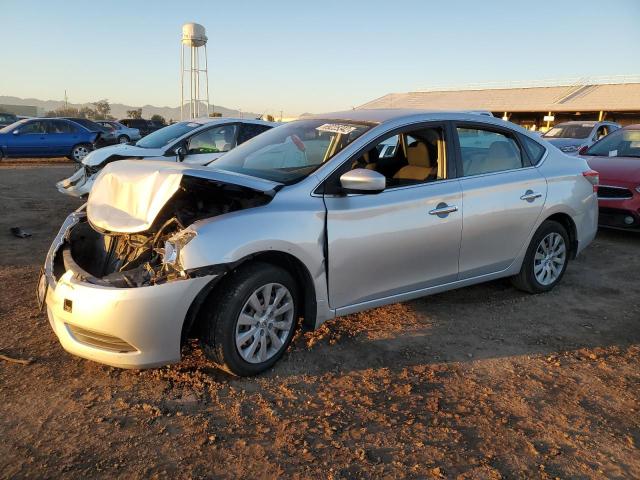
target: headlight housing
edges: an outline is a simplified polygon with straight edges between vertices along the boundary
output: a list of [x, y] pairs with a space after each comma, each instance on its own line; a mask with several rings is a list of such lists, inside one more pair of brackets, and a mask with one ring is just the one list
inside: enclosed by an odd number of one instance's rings
[[637, 186], [636, 189], [637, 192], [640, 193], [640, 186]]
[[164, 264], [170, 265], [175, 268], [182, 270], [182, 267], [180, 261], [180, 256], [181, 250], [198, 234], [193, 230], [186, 229], [175, 234], [165, 241], [165, 246], [162, 260]]

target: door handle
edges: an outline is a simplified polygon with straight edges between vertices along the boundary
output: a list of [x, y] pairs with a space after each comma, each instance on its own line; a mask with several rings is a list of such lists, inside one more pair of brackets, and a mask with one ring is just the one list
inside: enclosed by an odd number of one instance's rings
[[520, 198], [522, 200], [526, 201], [530, 203], [532, 202], [536, 199], [542, 197], [542, 194], [538, 192], [535, 192], [531, 190], [527, 190]]
[[454, 205], [448, 205], [444, 202], [440, 202], [436, 207], [436, 208], [429, 211], [429, 215], [436, 215], [441, 218], [448, 216], [449, 214], [457, 211], [458, 207]]

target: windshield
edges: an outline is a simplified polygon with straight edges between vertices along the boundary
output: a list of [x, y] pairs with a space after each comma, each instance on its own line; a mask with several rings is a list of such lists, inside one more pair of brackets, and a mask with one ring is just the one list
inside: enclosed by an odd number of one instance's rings
[[23, 124], [29, 120], [27, 119], [23, 119], [6, 126], [6, 127], [0, 129], [0, 133], [7, 133], [11, 132], [17, 128], [22, 124]]
[[640, 157], [640, 130], [632, 130], [622, 129], [613, 132], [601, 140], [590, 147], [586, 153], [588, 155], [614, 157]]
[[583, 139], [588, 137], [593, 129], [594, 125], [592, 124], [562, 124], [552, 128], [542, 136], [546, 138], [556, 138], [579, 139]]
[[193, 122], [181, 122], [160, 129], [144, 137], [136, 143], [136, 146], [144, 148], [162, 148], [183, 135], [202, 126], [201, 124]]
[[284, 183], [293, 183], [304, 178], [343, 149], [349, 144], [373, 126], [372, 124], [365, 124], [339, 120], [314, 120], [295, 121], [268, 131], [257, 136], [221, 157], [212, 164], [213, 168], [235, 172]]

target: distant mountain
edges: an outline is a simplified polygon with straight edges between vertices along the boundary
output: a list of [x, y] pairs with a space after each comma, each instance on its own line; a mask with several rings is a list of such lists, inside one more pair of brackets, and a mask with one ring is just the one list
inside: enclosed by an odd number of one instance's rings
[[[35, 106], [44, 113], [64, 106], [64, 101], [52, 100], [42, 100], [31, 98], [22, 99], [22, 98], [10, 96], [0, 96], [0, 104], [9, 105], [24, 105]], [[140, 108], [142, 108], [142, 114], [143, 118], [149, 118], [155, 114], [161, 115], [168, 121], [169, 119], [180, 120], [180, 107], [158, 107], [151, 105], [145, 105]], [[226, 117], [234, 117], [255, 118], [260, 115], [252, 112], [245, 112], [216, 105], [214, 110]], [[110, 103], [111, 107], [111, 115], [117, 118], [127, 118], [127, 110], [132, 110], [141, 107], [114, 103]], [[68, 106], [77, 108], [88, 107], [93, 108], [92, 103], [85, 103], [81, 104], [73, 103], [68, 103]], [[201, 104], [201, 111], [206, 111], [206, 104]]]

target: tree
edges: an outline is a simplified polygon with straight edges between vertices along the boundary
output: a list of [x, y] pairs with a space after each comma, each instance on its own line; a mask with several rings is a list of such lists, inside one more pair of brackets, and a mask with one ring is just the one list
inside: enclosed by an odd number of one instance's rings
[[266, 115], [266, 121], [273, 122], [275, 122], [275, 120], [273, 116], [274, 115]]
[[151, 121], [160, 123], [161, 124], [166, 124], [166, 121], [164, 117], [158, 114], [154, 114], [150, 119]]
[[45, 116], [50, 117], [70, 117], [87, 118], [91, 119], [96, 118], [96, 111], [86, 106], [79, 109], [75, 107], [60, 107], [50, 111], [45, 114]]
[[80, 117], [79, 110], [74, 107], [60, 107], [53, 110], [46, 112], [45, 117]]
[[210, 117], [215, 118], [222, 117], [222, 114], [219, 112], [212, 112], [211, 114], [210, 112]]
[[111, 108], [109, 103], [107, 99], [103, 99], [96, 102], [91, 103], [95, 108], [94, 112], [95, 114], [95, 119], [102, 119], [106, 120], [114, 118], [110, 114]]
[[129, 118], [136, 119], [141, 119], [142, 117], [142, 108], [138, 108], [138, 109], [129, 110], [127, 111], [127, 115]]

